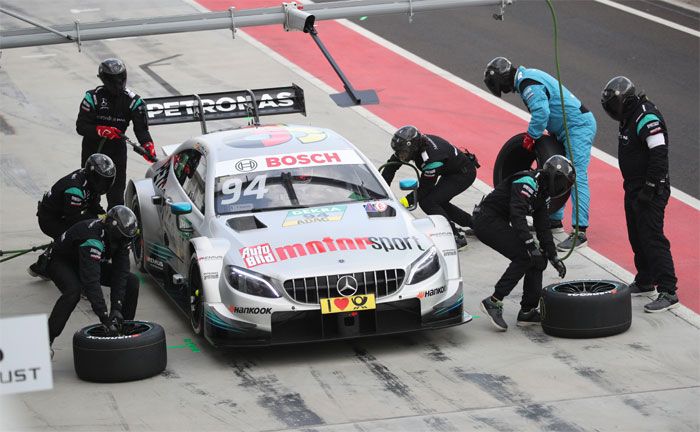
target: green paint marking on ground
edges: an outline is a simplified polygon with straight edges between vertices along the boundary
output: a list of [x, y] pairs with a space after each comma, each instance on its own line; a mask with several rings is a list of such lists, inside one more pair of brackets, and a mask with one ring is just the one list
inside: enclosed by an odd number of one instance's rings
[[187, 338], [183, 340], [184, 344], [180, 345], [177, 345], [167, 346], [168, 349], [172, 349], [187, 348], [189, 349], [193, 352], [200, 352], [200, 350], [197, 346], [191, 339]]
[[480, 316], [474, 315], [472, 315], [472, 319], [473, 318], [475, 319], [480, 318]]
[[361, 21], [363, 21], [367, 19], [369, 17], [365, 16], [363, 16], [358, 19]]

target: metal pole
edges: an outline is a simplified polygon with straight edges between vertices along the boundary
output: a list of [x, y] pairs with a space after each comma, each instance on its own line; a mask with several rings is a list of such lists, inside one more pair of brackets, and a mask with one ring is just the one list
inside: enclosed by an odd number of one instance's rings
[[336, 63], [318, 36], [316, 29], [314, 28], [309, 34], [320, 49], [325, 57], [328, 61], [342, 82], [346, 91], [350, 96], [355, 104], [360, 104], [361, 102], [360, 98], [356, 94], [353, 87], [340, 68]]
[[[80, 24], [80, 38], [82, 42], [104, 39], [226, 29], [231, 29], [231, 16], [230, 11], [196, 14], [179, 17], [158, 17], [87, 24]], [[330, 20], [370, 15], [409, 13], [483, 5], [501, 5], [501, 0], [351, 0], [328, 3], [305, 5], [304, 11], [315, 15], [316, 20]], [[67, 32], [74, 32], [73, 25], [53, 26], [68, 33], [63, 34], [58, 31], [36, 23], [31, 23], [49, 32], [36, 29], [7, 31], [0, 33], [0, 49], [67, 43], [76, 39]], [[236, 28], [277, 24], [283, 24], [286, 16], [281, 7], [241, 10], [236, 12], [235, 24]]]
[[18, 19], [48, 31], [61, 37], [70, 40], [68, 41], [73, 41], [73, 37], [67, 34], [62, 33], [48, 26], [32, 20], [29, 18], [24, 16], [0, 7], [0, 12]]

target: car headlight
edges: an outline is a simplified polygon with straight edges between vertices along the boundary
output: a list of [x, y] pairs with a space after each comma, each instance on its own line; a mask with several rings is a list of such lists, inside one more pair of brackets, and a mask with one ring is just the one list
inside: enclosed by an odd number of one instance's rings
[[240, 292], [260, 297], [275, 298], [281, 297], [273, 285], [271, 278], [258, 273], [235, 266], [230, 265], [226, 267], [226, 279], [231, 287]]
[[423, 281], [433, 275], [440, 270], [440, 264], [438, 254], [435, 247], [432, 247], [420, 257], [413, 263], [412, 262], [406, 284], [415, 284]]

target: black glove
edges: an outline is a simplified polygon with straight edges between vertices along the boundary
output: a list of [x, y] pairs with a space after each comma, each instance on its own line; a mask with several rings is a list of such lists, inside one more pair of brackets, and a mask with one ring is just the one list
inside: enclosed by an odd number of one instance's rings
[[549, 258], [549, 261], [552, 265], [557, 271], [559, 275], [559, 277], [563, 279], [564, 278], [566, 274], [566, 270], [567, 270], [565, 265], [564, 262], [555, 255], [555, 256]]
[[638, 204], [643, 205], [648, 205], [652, 201], [654, 196], [656, 192], [656, 184], [647, 180], [644, 185], [642, 189], [639, 193], [637, 199]]
[[546, 268], [547, 264], [547, 260], [546, 260], [537, 244], [533, 240], [533, 242], [527, 244], [528, 253], [530, 257], [532, 265], [536, 270], [542, 271]]
[[115, 336], [119, 335], [119, 332], [116, 326], [106, 312], [100, 318], [100, 320], [104, 327], [106, 332], [107, 336]]
[[110, 314], [109, 317], [110, 322], [115, 326], [120, 333], [121, 333], [122, 328], [124, 320], [122, 313], [119, 310], [113, 309]]

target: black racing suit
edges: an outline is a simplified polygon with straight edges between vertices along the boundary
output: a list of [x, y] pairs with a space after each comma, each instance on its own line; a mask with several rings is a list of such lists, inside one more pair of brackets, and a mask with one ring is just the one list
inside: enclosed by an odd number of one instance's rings
[[89, 189], [87, 180], [83, 170], [79, 169], [58, 180], [39, 202], [37, 212], [39, 224], [41, 231], [55, 240], [65, 231], [78, 221], [86, 219], [93, 219], [105, 212], [100, 203], [101, 196]]
[[126, 182], [127, 149], [124, 139], [104, 139], [97, 134], [96, 126], [113, 126], [124, 133], [133, 119], [134, 125], [134, 132], [141, 145], [152, 141], [148, 128], [146, 105], [138, 95], [127, 89], [116, 96], [101, 86], [86, 92], [81, 104], [76, 124], [77, 133], [83, 136], [81, 163], [84, 167], [85, 162], [89, 156], [95, 153], [104, 153], [112, 159], [116, 167], [116, 175], [114, 184], [107, 193], [108, 209], [116, 205], [124, 205], [124, 193]]
[[494, 297], [501, 300], [509, 294], [518, 282], [524, 275], [523, 294], [521, 304], [522, 310], [530, 310], [537, 307], [542, 287], [542, 274], [547, 261], [539, 263], [532, 259], [528, 249], [536, 248], [536, 242], [528, 228], [526, 216], [532, 215], [537, 237], [546, 257], [551, 258], [556, 257], [556, 250], [550, 229], [548, 211], [550, 197], [539, 189], [536, 171], [528, 171], [515, 174], [502, 182], [474, 209], [474, 230], [478, 239], [512, 261], [495, 286]]
[[[624, 203], [629, 241], [634, 253], [634, 260], [637, 273], [635, 280], [640, 285], [656, 284], [659, 292], [675, 293], [677, 280], [670, 248], [670, 244], [663, 231], [665, 209], [670, 196], [670, 183], [668, 173], [668, 136], [664, 118], [655, 105], [642, 96], [638, 103], [620, 124], [619, 133], [618, 160], [624, 181], [623, 185], [625, 193]], [[665, 144], [650, 147], [646, 138], [662, 133]], [[649, 196], [648, 200], [640, 199], [640, 195]]]
[[111, 286], [110, 299], [112, 311], [119, 310], [127, 321], [135, 317], [139, 288], [139, 280], [134, 274], [130, 273], [129, 242], [115, 244], [107, 240], [102, 222], [98, 219], [78, 222], [66, 231], [54, 245], [50, 258], [48, 273], [62, 294], [56, 303], [49, 317], [49, 334], [51, 342], [62, 332], [69, 317], [79, 301], [81, 292], [84, 292], [91, 304], [93, 310], [102, 322], [109, 315], [100, 285]]
[[[455, 230], [454, 224], [466, 227], [472, 227], [472, 219], [470, 214], [451, 203], [451, 199], [465, 190], [472, 185], [476, 177], [476, 169], [479, 163], [472, 153], [464, 153], [439, 136], [431, 135], [425, 135], [427, 139], [423, 149], [413, 160], [414, 165], [421, 170], [417, 198], [419, 206], [428, 215], [442, 215], [449, 221]], [[398, 164], [392, 164], [385, 167], [382, 172], [382, 176], [388, 184], [392, 182], [396, 172], [402, 166]], [[386, 163], [400, 162], [399, 158], [394, 153]], [[407, 199], [412, 200], [412, 193]]]

